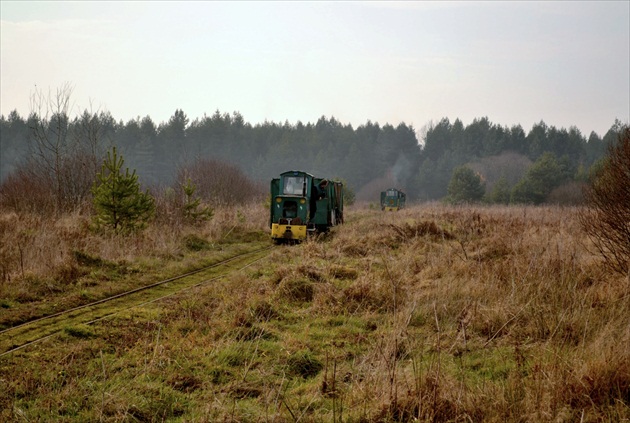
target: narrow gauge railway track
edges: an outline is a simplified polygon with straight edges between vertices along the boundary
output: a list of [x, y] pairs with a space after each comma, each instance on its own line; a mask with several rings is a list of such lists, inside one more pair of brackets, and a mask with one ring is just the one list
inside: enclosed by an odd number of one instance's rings
[[0, 331], [0, 357], [4, 356], [13, 352], [51, 337], [62, 331], [66, 327], [83, 324], [90, 324], [132, 308], [151, 303], [203, 284], [223, 278], [233, 272], [239, 271], [248, 267], [267, 256], [273, 247], [269, 246], [240, 254], [202, 268], [180, 275], [131, 290], [87, 304], [29, 321]]

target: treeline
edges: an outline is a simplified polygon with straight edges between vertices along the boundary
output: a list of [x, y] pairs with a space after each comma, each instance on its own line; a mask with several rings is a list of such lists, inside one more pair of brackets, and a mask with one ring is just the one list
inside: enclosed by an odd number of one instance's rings
[[[115, 145], [129, 168], [136, 170], [142, 185], [149, 187], [167, 187], [175, 182], [181, 169], [203, 160], [220, 161], [236, 166], [254, 181], [264, 184], [284, 170], [303, 169], [316, 175], [341, 178], [356, 192], [358, 200], [377, 201], [378, 193], [391, 185], [403, 189], [411, 200], [435, 200], [449, 196], [448, 188], [456, 169], [464, 166], [473, 170], [484, 190], [486, 200], [492, 201], [496, 186], [501, 188], [500, 202], [508, 201], [539, 202], [540, 194], [534, 201], [526, 194], [512, 195], [514, 190], [528, 178], [536, 178], [527, 172], [541, 160], [559, 170], [559, 176], [544, 188], [556, 188], [565, 183], [584, 180], [592, 167], [605, 153], [607, 145], [614, 142], [624, 125], [617, 120], [603, 137], [593, 132], [586, 139], [576, 128], [558, 129], [541, 121], [527, 132], [519, 125], [506, 127], [494, 124], [486, 118], [476, 119], [466, 127], [459, 119], [452, 123], [446, 118], [435, 124], [426, 125], [419, 140], [415, 127], [402, 123], [394, 125], [368, 122], [355, 128], [332, 118], [322, 117], [314, 123], [286, 123], [265, 122], [253, 125], [245, 121], [240, 113], [216, 113], [192, 120], [181, 110], [176, 110], [168, 121], [157, 125], [149, 116], [118, 122], [107, 112], [91, 113], [87, 111], [72, 120], [64, 113], [52, 113], [49, 118], [32, 114], [25, 119], [15, 111], [0, 117], [0, 177], [3, 182], [26, 165], [30, 158], [50, 154], [51, 148], [63, 157], [63, 151], [77, 151], [78, 147], [89, 150], [89, 157], [102, 157]], [[93, 172], [96, 168], [92, 165], [86, 172]]]
[[[416, 191], [411, 190], [419, 199], [438, 199], [450, 197], [449, 184], [453, 183], [453, 177], [463, 167], [471, 170], [478, 176], [476, 183], [484, 188], [484, 199], [489, 202], [514, 203], [543, 203], [556, 190], [566, 189], [564, 194], [556, 192], [556, 197], [550, 199], [556, 202], [574, 202], [579, 200], [580, 194], [576, 183], [586, 182], [605, 154], [609, 145], [615, 144], [625, 125], [616, 119], [603, 138], [594, 132], [586, 139], [577, 128], [561, 129], [546, 124], [542, 121], [536, 124], [527, 133], [519, 124], [509, 127], [493, 124], [486, 117], [475, 120], [466, 127], [459, 119], [452, 123], [446, 118], [427, 129], [420, 161], [414, 184]], [[573, 185], [574, 189], [566, 188]]]

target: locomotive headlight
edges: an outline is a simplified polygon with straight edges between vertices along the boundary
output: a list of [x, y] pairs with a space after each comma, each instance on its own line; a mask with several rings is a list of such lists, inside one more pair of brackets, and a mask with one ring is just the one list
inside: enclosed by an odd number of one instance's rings
[[277, 203], [281, 203], [282, 199], [279, 197], [277, 197], [276, 200]]
[[300, 200], [300, 204], [305, 204], [306, 200], [303, 198], [301, 199]]

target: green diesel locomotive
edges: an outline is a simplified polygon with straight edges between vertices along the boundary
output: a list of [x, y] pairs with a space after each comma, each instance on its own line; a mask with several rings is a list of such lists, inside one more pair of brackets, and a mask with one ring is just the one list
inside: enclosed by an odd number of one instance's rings
[[271, 238], [277, 243], [285, 241], [300, 241], [306, 239], [309, 234], [326, 232], [333, 226], [343, 223], [343, 183], [316, 177], [306, 172], [300, 171], [288, 171], [280, 174], [280, 178], [271, 179], [271, 193], [270, 216]]
[[406, 195], [404, 192], [395, 188], [390, 188], [385, 191], [381, 192], [380, 196], [381, 200], [381, 209], [384, 211], [396, 211], [401, 209], [405, 207]]

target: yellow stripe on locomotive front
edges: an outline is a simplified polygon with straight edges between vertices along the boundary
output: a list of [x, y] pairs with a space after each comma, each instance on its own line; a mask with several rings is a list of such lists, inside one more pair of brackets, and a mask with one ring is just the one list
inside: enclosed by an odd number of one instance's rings
[[292, 225], [273, 223], [271, 229], [271, 233], [272, 239], [287, 239], [302, 240], [306, 239], [307, 235], [307, 225]]
[[384, 211], [397, 211], [405, 207], [406, 194], [400, 190], [395, 188], [390, 188], [380, 193], [380, 199], [381, 209]]
[[272, 178], [270, 185], [270, 217], [271, 236], [275, 243], [289, 242], [293, 241], [297, 242], [307, 239], [308, 234], [328, 232], [330, 228], [343, 222], [343, 186], [341, 182], [315, 177], [307, 172], [299, 171], [288, 171], [280, 174], [280, 178]]

